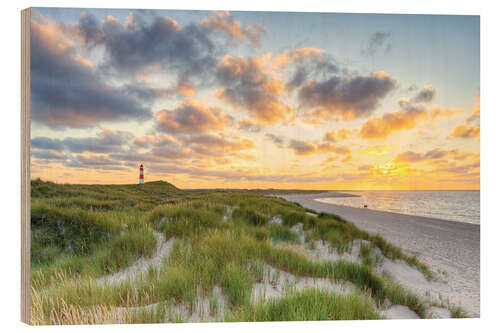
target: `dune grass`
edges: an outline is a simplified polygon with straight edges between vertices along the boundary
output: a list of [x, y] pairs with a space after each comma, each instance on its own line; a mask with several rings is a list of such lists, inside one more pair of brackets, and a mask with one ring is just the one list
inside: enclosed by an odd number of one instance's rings
[[[78, 323], [98, 323], [113, 319], [123, 322], [143, 322], [182, 321], [187, 318], [169, 313], [171, 306], [186, 306], [193, 312], [200, 298], [210, 298], [210, 313], [214, 315], [222, 300], [214, 296], [214, 288], [220, 288], [227, 303], [223, 320], [317, 320], [340, 319], [377, 319], [380, 306], [385, 300], [407, 306], [425, 318], [426, 307], [423, 302], [390, 279], [376, 272], [372, 252], [376, 247], [387, 258], [404, 260], [430, 277], [430, 271], [414, 257], [410, 257], [378, 235], [372, 235], [358, 229], [352, 224], [332, 214], [317, 213], [283, 199], [242, 191], [182, 191], [165, 182], [147, 183], [143, 185], [62, 185], [36, 180], [32, 182], [32, 303], [33, 323], [41, 324]], [[313, 289], [289, 294], [279, 299], [253, 304], [251, 298], [253, 285], [263, 281], [267, 266], [298, 276], [324, 278], [337, 282], [350, 282], [355, 288], [355, 293], [337, 294]], [[157, 268], [151, 267], [145, 275], [136, 280], [129, 279], [115, 284], [99, 283], [97, 278], [114, 273], [129, 266], [138, 259], [152, 256], [157, 246], [154, 232], [161, 232], [167, 239], [176, 238], [167, 262]], [[300, 223], [303, 227], [307, 241], [322, 240], [339, 252], [350, 251], [354, 240], [365, 241], [360, 249], [363, 265], [345, 260], [315, 262], [304, 252], [295, 250], [301, 237], [292, 228]], [[116, 307], [124, 308], [117, 314]], [[154, 307], [143, 307], [151, 304], [158, 304]]]
[[260, 303], [255, 306], [251, 306], [239, 309], [227, 316], [227, 320], [232, 321], [280, 321], [331, 320], [354, 320], [381, 319], [373, 302], [369, 299], [359, 294], [342, 295], [320, 290], [311, 289], [303, 292], [295, 293], [289, 296]]

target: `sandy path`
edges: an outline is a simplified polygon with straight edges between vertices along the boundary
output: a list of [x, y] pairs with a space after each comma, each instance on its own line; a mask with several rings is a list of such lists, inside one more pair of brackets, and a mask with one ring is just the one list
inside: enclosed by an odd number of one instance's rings
[[[452, 304], [460, 306], [471, 316], [478, 317], [480, 312], [480, 226], [471, 224], [371, 210], [321, 203], [313, 199], [326, 196], [324, 194], [302, 195], [283, 195], [282, 197], [288, 200], [297, 202], [306, 207], [319, 211], [334, 213], [352, 222], [358, 227], [372, 233], [378, 233], [392, 243], [401, 247], [409, 253], [416, 253], [422, 261], [429, 265], [434, 272], [446, 272], [438, 275], [441, 282], [430, 282], [425, 285], [431, 295], [441, 296], [444, 301], [449, 300]], [[420, 286], [416, 286], [414, 280], [407, 279], [403, 273], [397, 280], [411, 289], [422, 292]], [[328, 196], [335, 196], [335, 192], [331, 192]]]
[[97, 280], [97, 284], [114, 284], [126, 281], [127, 280], [133, 280], [141, 277], [148, 272], [149, 268], [151, 267], [159, 271], [163, 263], [167, 260], [173, 245], [176, 239], [172, 238], [166, 241], [164, 235], [155, 231], [153, 233], [157, 241], [157, 246], [155, 252], [151, 258], [147, 258], [141, 257], [131, 265], [115, 273], [103, 276]]

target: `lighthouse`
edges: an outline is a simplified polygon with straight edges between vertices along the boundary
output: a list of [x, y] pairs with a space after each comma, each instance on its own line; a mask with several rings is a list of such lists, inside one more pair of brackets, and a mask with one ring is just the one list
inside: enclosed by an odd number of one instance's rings
[[144, 169], [142, 163], [140, 166], [140, 173], [139, 180], [139, 184], [144, 184]]

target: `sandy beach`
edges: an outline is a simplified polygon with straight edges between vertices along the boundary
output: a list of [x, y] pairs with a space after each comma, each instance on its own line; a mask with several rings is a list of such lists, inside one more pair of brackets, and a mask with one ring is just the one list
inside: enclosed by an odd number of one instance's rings
[[472, 317], [479, 317], [480, 311], [480, 226], [472, 224], [372, 210], [365, 208], [358, 208], [322, 203], [314, 199], [320, 198], [344, 195], [335, 191], [321, 194], [305, 194], [283, 195], [285, 199], [299, 203], [305, 207], [319, 211], [334, 213], [353, 223], [358, 227], [372, 233], [379, 234], [394, 244], [399, 246], [409, 254], [415, 254], [436, 273], [435, 281], [428, 281], [417, 271], [396, 263], [386, 265], [385, 269], [390, 273], [402, 284], [409, 289], [432, 300], [448, 301], [454, 305], [460, 306]]

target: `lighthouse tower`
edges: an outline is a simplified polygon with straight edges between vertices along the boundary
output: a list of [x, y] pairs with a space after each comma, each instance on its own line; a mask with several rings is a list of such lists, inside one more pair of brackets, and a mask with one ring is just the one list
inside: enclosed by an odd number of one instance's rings
[[139, 180], [139, 184], [144, 184], [144, 169], [142, 163], [140, 166], [140, 173]]

